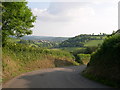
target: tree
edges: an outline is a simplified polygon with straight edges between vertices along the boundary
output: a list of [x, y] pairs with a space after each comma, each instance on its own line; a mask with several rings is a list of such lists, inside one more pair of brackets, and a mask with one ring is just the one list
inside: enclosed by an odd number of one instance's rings
[[[2, 43], [2, 34], [1, 30], [2, 24], [2, 12], [0, 12], [0, 47], [1, 47]], [[2, 10], [2, 3], [0, 1], [0, 11]]]
[[4, 46], [6, 43], [7, 39], [10, 35], [18, 37], [18, 38], [23, 36], [26, 35], [32, 34], [32, 31], [30, 29], [34, 26], [33, 23], [34, 21], [35, 23], [36, 17], [37, 16], [34, 16], [29, 8], [28, 9], [27, 2], [3, 2], [2, 5], [3, 6], [2, 11], [2, 45]]

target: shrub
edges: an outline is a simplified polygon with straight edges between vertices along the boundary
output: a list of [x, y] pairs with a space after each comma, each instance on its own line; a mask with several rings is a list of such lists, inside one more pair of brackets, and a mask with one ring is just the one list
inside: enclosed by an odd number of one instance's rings
[[80, 54], [76, 55], [80, 58], [79, 59], [84, 63], [82, 64], [86, 64], [87, 65], [90, 60], [90, 54]]
[[120, 84], [117, 83], [120, 83], [120, 70], [119, 72], [120, 64], [120, 34], [115, 35], [109, 36], [108, 39], [107, 37], [101, 46], [96, 52], [92, 54], [90, 61], [86, 70], [85, 71], [85, 72], [93, 75], [98, 77], [102, 79], [107, 79], [105, 80], [112, 81], [114, 85], [116, 83], [118, 84], [116, 84], [119, 88], [120, 86]]

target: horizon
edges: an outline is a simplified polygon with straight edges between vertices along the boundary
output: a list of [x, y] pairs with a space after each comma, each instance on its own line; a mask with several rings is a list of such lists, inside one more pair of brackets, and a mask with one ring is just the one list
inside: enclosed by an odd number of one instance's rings
[[[63, 37], [64, 38], [65, 37], [70, 38], [72, 37], [66, 36], [46, 36], [38, 35], [41, 37]], [[38, 36], [36, 35], [25, 35], [28, 36]], [[85, 34], [87, 35], [92, 35], [92, 33], [90, 34]], [[96, 35], [100, 35], [100, 33], [98, 34], [93, 34]], [[82, 35], [82, 34], [78, 34], [80, 35], [75, 35], [77, 36]], [[108, 35], [110, 35], [107, 33], [103, 33]], [[103, 34], [102, 32], [101, 34]], [[113, 33], [109, 33], [111, 34]], [[75, 37], [74, 35], [73, 37]], [[84, 34], [83, 34], [83, 35], [84, 35]]]

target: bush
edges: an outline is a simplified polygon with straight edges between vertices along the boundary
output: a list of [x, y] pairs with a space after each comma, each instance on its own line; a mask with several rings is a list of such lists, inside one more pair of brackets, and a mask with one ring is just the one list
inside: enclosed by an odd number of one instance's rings
[[[90, 63], [95, 62], [100, 62], [104, 60], [104, 62], [108, 63], [109, 62], [110, 63], [111, 61], [111, 64], [116, 64], [114, 65], [119, 64], [120, 64], [120, 57], [119, 59], [120, 53], [119, 54], [120, 50], [120, 35], [116, 35], [112, 36], [106, 39], [102, 45], [101, 45], [100, 49], [98, 49], [96, 53], [93, 54], [91, 59]], [[97, 59], [99, 60], [96, 60]]]
[[84, 54], [91, 54], [96, 51], [98, 47], [97, 46], [93, 46], [91, 47], [86, 47], [85, 52], [84, 50]]
[[78, 59], [83, 62], [83, 64], [87, 65], [90, 60], [90, 54], [80, 54], [76, 55], [80, 58]]
[[[116, 34], [118, 35], [113, 35], [108, 37], [103, 43], [99, 49], [94, 53], [92, 55], [89, 63], [87, 68], [85, 72], [96, 76], [102, 79], [107, 79], [108, 81], [112, 81], [114, 83], [120, 83], [120, 71], [119, 72], [120, 64], [120, 34]], [[117, 84], [118, 87], [120, 87], [120, 84], [119, 85]]]

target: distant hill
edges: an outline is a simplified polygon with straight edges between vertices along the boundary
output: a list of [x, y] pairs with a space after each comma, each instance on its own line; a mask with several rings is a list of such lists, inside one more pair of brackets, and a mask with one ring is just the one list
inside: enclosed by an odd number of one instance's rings
[[61, 42], [66, 40], [70, 37], [58, 37], [46, 36], [25, 36], [20, 39], [29, 40], [45, 40], [57, 42]]
[[105, 34], [101, 35], [92, 35], [86, 34], [82, 34], [77, 36], [76, 36], [72, 38], [70, 38], [67, 40], [63, 41], [60, 45], [60, 47], [78, 47], [91, 46], [97, 46], [99, 43], [100, 45], [105, 38], [107, 36]]

